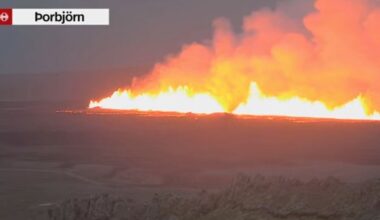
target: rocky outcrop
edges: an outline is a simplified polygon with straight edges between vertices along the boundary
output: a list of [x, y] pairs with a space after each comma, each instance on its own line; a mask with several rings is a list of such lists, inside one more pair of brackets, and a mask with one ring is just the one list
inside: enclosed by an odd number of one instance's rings
[[149, 202], [144, 204], [107, 195], [103, 195], [85, 199], [72, 199], [34, 212], [32, 219], [47, 220], [191, 220], [195, 219], [206, 220], [284, 220], [380, 220], [380, 181], [376, 180], [359, 183], [344, 183], [334, 178], [319, 180], [315, 179], [307, 182], [302, 182], [296, 179], [274, 178], [239, 176], [226, 190], [216, 193], [202, 192], [192, 198], [183, 198], [172, 195], [162, 195], [158, 194]]

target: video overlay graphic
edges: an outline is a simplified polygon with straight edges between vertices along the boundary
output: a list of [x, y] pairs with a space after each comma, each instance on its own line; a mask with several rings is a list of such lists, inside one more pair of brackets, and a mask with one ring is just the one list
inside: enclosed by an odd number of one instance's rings
[[17, 25], [109, 25], [110, 21], [109, 17], [109, 9], [22, 9], [0, 8], [0, 25], [6, 26]]

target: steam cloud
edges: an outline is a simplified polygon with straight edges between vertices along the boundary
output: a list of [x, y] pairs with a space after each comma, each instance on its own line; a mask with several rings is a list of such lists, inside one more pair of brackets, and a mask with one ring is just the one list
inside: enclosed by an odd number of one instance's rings
[[144, 92], [156, 92], [167, 88], [187, 85], [197, 92], [207, 92], [213, 95], [223, 106], [228, 111], [234, 110], [240, 103], [244, 103], [248, 99], [250, 82], [255, 82], [266, 95], [286, 98], [296, 96], [305, 98], [311, 101], [321, 101], [331, 108], [342, 105], [360, 96], [366, 101], [368, 113], [380, 110], [380, 8], [376, 1], [366, 0], [316, 0], [314, 4], [314, 10], [299, 19], [286, 14], [286, 10], [279, 9], [275, 10], [265, 9], [254, 12], [245, 18], [242, 27], [242, 33], [234, 33], [228, 20], [221, 18], [214, 20], [215, 33], [211, 43], [194, 43], [184, 46], [181, 52], [175, 56], [170, 56], [162, 63], [156, 64], [151, 73], [143, 77], [134, 79], [130, 89], [133, 93]]

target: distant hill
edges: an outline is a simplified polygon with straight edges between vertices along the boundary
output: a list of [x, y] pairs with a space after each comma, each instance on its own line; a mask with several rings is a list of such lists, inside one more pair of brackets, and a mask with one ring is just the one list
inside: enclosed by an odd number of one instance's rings
[[148, 68], [142, 67], [130, 68], [123, 70], [95, 73], [77, 73], [45, 74], [0, 74], [0, 101], [38, 101], [51, 102], [74, 101], [87, 101], [92, 98], [103, 97], [110, 94], [111, 92], [120, 87], [128, 86], [132, 79], [132, 76], [141, 75], [147, 72]]

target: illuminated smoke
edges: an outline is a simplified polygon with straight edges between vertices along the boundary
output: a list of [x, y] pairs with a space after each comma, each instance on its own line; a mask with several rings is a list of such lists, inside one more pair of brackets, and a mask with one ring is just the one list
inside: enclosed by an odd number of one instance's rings
[[[152, 95], [175, 88], [185, 87], [190, 88], [192, 94], [200, 93], [207, 94], [212, 97], [221, 105], [225, 112], [239, 112], [245, 105], [245, 113], [249, 113], [246, 104], [252, 95], [252, 87], [257, 87], [263, 96], [274, 98], [282, 102], [296, 98], [311, 104], [317, 102], [327, 110], [332, 111], [354, 101], [358, 102], [365, 114], [370, 115], [380, 110], [380, 8], [376, 1], [364, 0], [317, 0], [314, 4], [314, 10], [306, 15], [300, 20], [286, 15], [286, 10], [279, 9], [275, 10], [264, 9], [260, 11], [256, 11], [243, 19], [242, 33], [234, 33], [228, 20], [221, 18], [214, 20], [214, 36], [211, 44], [192, 43], [184, 46], [181, 52], [175, 56], [168, 57], [164, 62], [155, 65], [151, 73], [143, 77], [136, 78], [128, 90], [133, 97], [146, 92]], [[102, 107], [101, 102], [92, 102], [92, 107]], [[313, 108], [307, 110], [312, 115]]]

